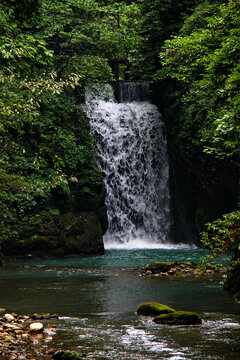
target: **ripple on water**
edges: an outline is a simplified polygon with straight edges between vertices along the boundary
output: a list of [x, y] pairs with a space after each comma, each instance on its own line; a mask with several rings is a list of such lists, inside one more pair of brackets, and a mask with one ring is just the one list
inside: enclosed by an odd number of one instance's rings
[[[240, 321], [238, 315], [240, 311], [240, 307], [233, 304], [231, 295], [223, 291], [222, 286], [216, 281], [211, 282], [203, 280], [199, 281], [172, 280], [147, 277], [139, 277], [139, 269], [151, 261], [182, 261], [187, 259], [198, 262], [206, 252], [200, 249], [144, 249], [142, 250], [107, 250], [102, 257], [49, 260], [38, 262], [12, 264], [0, 271], [1, 306], [19, 313], [26, 313], [43, 312], [58, 313], [61, 317], [56, 323], [57, 331], [52, 340], [53, 345], [85, 353], [87, 359], [146, 360], [165, 359], [178, 360], [197, 360], [201, 359], [218, 360], [239, 360], [240, 356], [239, 344], [240, 340]], [[146, 301], [155, 301], [165, 303], [173, 308], [201, 312], [204, 319], [202, 326], [178, 326], [169, 327], [157, 325], [150, 320], [138, 318], [135, 312], [139, 304]]]

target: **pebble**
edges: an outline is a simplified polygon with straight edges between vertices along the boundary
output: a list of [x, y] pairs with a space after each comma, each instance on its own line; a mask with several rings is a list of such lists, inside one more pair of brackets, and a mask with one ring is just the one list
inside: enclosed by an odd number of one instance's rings
[[44, 327], [42, 323], [38, 322], [30, 324], [29, 329], [29, 333], [33, 334], [37, 334], [43, 332]]
[[[44, 331], [44, 326], [42, 322], [37, 322], [32, 320], [39, 319], [46, 320], [57, 319], [59, 315], [53, 314], [35, 314], [31, 316], [25, 315], [19, 315], [15, 313], [5, 313], [0, 319], [0, 360], [2, 357], [11, 360], [22, 360], [51, 359], [47, 356], [48, 348], [47, 344], [51, 342], [52, 336], [56, 333], [54, 325], [47, 327]], [[4, 313], [7, 310], [3, 309]]]
[[11, 322], [15, 320], [15, 317], [12, 315], [8, 313], [7, 313], [3, 316], [3, 320], [6, 321]]

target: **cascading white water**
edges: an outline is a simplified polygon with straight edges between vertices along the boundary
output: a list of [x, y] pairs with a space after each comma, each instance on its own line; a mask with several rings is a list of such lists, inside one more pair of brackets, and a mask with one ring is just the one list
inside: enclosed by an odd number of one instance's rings
[[[88, 115], [90, 118], [91, 128], [96, 140], [97, 157], [98, 165], [103, 175], [107, 194], [106, 202], [109, 224], [109, 228], [104, 237], [105, 248], [116, 247], [130, 248], [141, 247], [160, 247], [166, 244], [170, 225], [169, 214], [169, 192], [168, 185], [169, 171], [166, 138], [164, 132], [164, 125], [157, 107], [148, 101], [138, 101], [146, 98], [148, 90], [147, 85], [135, 84], [124, 84], [119, 92], [120, 98], [125, 103], [117, 103], [114, 98], [112, 88], [109, 86], [97, 96], [88, 91], [86, 98]], [[128, 102], [129, 98], [133, 102]]]

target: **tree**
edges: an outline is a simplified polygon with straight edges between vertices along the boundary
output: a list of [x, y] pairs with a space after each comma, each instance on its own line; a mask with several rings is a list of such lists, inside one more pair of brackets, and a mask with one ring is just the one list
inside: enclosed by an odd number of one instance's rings
[[[239, 156], [239, 131], [240, 105], [239, 89], [240, 69], [238, 64], [240, 49], [239, 45], [240, 11], [239, 3], [231, 2], [218, 6], [205, 3], [201, 4], [182, 29], [183, 36], [177, 36], [171, 40], [167, 40], [160, 54], [162, 69], [156, 74], [155, 79], [172, 78], [177, 80], [181, 87], [180, 93], [181, 109], [181, 118], [183, 122], [182, 134], [203, 147], [205, 152], [220, 158], [232, 157]], [[194, 22], [197, 28], [191, 27]]]

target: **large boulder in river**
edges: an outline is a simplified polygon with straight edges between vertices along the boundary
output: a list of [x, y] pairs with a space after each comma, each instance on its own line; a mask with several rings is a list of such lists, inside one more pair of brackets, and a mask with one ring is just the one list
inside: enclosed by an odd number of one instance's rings
[[192, 312], [180, 311], [176, 311], [176, 312], [165, 314], [160, 315], [156, 317], [155, 317], [153, 321], [158, 324], [177, 325], [193, 325], [200, 324], [203, 322], [202, 321], [196, 313]]
[[138, 315], [149, 316], [156, 316], [162, 314], [166, 314], [175, 312], [175, 310], [165, 305], [159, 303], [153, 302], [145, 302], [147, 303], [143, 303], [138, 306], [137, 313]]

